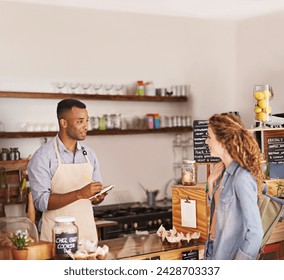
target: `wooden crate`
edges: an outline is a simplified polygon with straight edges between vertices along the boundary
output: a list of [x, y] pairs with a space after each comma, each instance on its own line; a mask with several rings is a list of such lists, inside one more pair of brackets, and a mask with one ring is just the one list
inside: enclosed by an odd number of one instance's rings
[[[176, 185], [172, 187], [172, 214], [173, 224], [178, 232], [183, 232], [185, 235], [188, 231], [191, 234], [195, 232], [200, 232], [201, 234], [199, 240], [204, 242], [206, 240], [209, 226], [209, 207], [207, 201], [207, 197], [205, 188], [205, 184], [198, 184], [195, 186], [188, 186]], [[189, 196], [190, 200], [196, 200], [196, 217], [197, 227], [193, 228], [182, 226], [181, 207], [181, 199], [185, 199]]]

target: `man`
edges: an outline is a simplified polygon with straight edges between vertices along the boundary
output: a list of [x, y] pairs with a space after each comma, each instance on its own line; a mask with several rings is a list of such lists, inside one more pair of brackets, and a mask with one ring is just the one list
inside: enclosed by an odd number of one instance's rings
[[93, 215], [92, 203], [100, 203], [104, 198], [106, 193], [93, 198], [92, 197], [103, 189], [101, 176], [99, 168], [99, 163], [95, 153], [85, 145], [81, 145], [79, 141], [83, 140], [87, 137], [88, 123], [89, 119], [85, 104], [75, 99], [64, 99], [58, 103], [57, 110], [57, 117], [59, 125], [59, 132], [53, 140], [46, 143], [35, 152], [28, 165], [28, 173], [34, 204], [36, 209], [43, 213], [40, 223], [40, 240], [52, 241], [52, 229], [55, 223], [54, 218], [60, 216], [74, 216], [79, 230], [79, 240], [85, 239], [86, 240], [97, 241], [97, 233]]

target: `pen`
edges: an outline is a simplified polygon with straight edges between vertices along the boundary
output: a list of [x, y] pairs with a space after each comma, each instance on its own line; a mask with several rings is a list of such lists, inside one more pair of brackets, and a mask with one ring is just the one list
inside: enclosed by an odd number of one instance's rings
[[[94, 183], [94, 181], [90, 178], [84, 175], [82, 176], [87, 180], [92, 183]], [[92, 196], [89, 198], [90, 200], [93, 199], [93, 198], [98, 196], [100, 194], [98, 193], [96, 194], [93, 196]]]
[[92, 183], [94, 183], [94, 181], [88, 177], [84, 175], [82, 176], [87, 180]]

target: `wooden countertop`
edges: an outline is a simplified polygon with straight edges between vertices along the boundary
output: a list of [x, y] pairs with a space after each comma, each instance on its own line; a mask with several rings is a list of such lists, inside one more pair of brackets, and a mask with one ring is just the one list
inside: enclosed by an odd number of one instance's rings
[[169, 260], [174, 259], [182, 259], [181, 254], [188, 251], [193, 250], [201, 250], [201, 258], [203, 258], [204, 243], [199, 243], [194, 244], [192, 240], [190, 243], [183, 244], [177, 243], [179, 244], [166, 244], [162, 242], [160, 237], [157, 236], [157, 234], [151, 234], [149, 235], [130, 235], [126, 237], [106, 240], [99, 241], [99, 246], [105, 245], [109, 246], [109, 252], [107, 256], [107, 260], [126, 259], [146, 259], [158, 257], [161, 259]]

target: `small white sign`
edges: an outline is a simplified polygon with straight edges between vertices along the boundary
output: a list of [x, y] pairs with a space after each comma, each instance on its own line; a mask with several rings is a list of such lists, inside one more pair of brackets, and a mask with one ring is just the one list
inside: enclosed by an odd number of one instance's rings
[[182, 199], [181, 202], [181, 225], [185, 227], [197, 228], [196, 215], [196, 201], [194, 200], [190, 200]]

